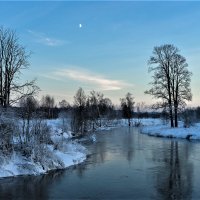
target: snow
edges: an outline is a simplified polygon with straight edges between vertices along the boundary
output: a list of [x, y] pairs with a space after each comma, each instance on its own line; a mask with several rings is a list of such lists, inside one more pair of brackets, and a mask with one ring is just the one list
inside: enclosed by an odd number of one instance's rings
[[[144, 118], [140, 119], [136, 118], [132, 118], [134, 119], [131, 119], [131, 126], [136, 126], [140, 127], [141, 131], [141, 133], [159, 137], [177, 138], [181, 138], [193, 140], [200, 140], [200, 123], [196, 123], [195, 125], [188, 128], [184, 128], [183, 126], [183, 122], [179, 121], [179, 127], [177, 128], [171, 128], [169, 123], [161, 119], [157, 118]], [[128, 120], [124, 119], [120, 119], [122, 120], [113, 120], [111, 124], [99, 128], [96, 130], [109, 130], [113, 128], [128, 126]]]
[[[37, 162], [33, 159], [35, 154], [37, 150], [33, 150], [32, 155], [33, 158], [26, 158], [28, 157], [23, 156], [19, 153], [14, 152], [11, 156], [0, 155], [0, 177], [5, 177], [23, 175], [36, 175], [47, 172], [51, 170], [58, 169], [62, 169], [83, 162], [86, 158], [87, 152], [85, 148], [80, 144], [76, 142], [71, 140], [72, 135], [70, 131], [62, 131], [62, 121], [59, 119], [55, 120], [47, 120], [47, 124], [51, 127], [51, 138], [54, 144], [50, 145], [43, 146], [44, 155], [40, 162]], [[14, 140], [17, 142], [17, 139]], [[55, 150], [55, 146], [57, 147]]]
[[133, 119], [133, 120], [135, 123], [140, 122], [142, 126], [155, 126], [163, 124], [163, 121], [161, 119], [157, 118], [143, 118], [141, 119]]
[[39, 173], [43, 173], [46, 172], [42, 169], [43, 168], [36, 163], [33, 163], [29, 161], [24, 157], [13, 153], [13, 154], [9, 160], [5, 160], [1, 163], [0, 172], [0, 177], [4, 177], [20, 175], [24, 175], [33, 174], [35, 175]]
[[68, 152], [64, 152], [56, 150], [53, 150], [49, 152], [52, 153], [52, 154], [49, 160], [51, 163], [51, 165], [47, 165], [50, 163], [46, 162], [46, 167], [45, 165], [41, 165], [41, 163], [36, 163], [20, 155], [12, 155], [10, 159], [3, 162], [0, 167], [0, 177], [5, 177], [21, 175], [37, 175], [48, 172], [48, 171], [56, 169], [62, 169], [83, 162], [86, 158], [86, 154], [84, 151], [82, 152], [74, 148], [75, 145], [72, 145], [72, 149]]
[[94, 134], [90, 136], [90, 139], [94, 142], [98, 141], [96, 139], [96, 135]]
[[[28, 158], [24, 156], [19, 153], [15, 152], [10, 156], [0, 155], [0, 177], [4, 177], [22, 175], [37, 175], [42, 173], [46, 173], [51, 170], [67, 168], [67, 167], [78, 164], [84, 161], [88, 153], [85, 147], [82, 146], [79, 142], [83, 140], [89, 140], [93, 142], [97, 142], [96, 133], [89, 134], [88, 139], [84, 138], [77, 140], [72, 140], [72, 133], [68, 130], [64, 129], [63, 123], [61, 119], [57, 119], [55, 120], [47, 120], [47, 124], [51, 127], [51, 132], [50, 134], [53, 144], [50, 144], [42, 146], [42, 152], [44, 154], [41, 159], [36, 161], [35, 158], [37, 154], [41, 149], [33, 149], [32, 156]], [[131, 124], [132, 126], [140, 124], [141, 133], [146, 134], [153, 136], [165, 137], [176, 138], [196, 139], [200, 140], [200, 123], [197, 123], [193, 126], [189, 128], [184, 128], [183, 123], [179, 122], [180, 126], [179, 128], [170, 128], [170, 125], [168, 123], [164, 123], [161, 119], [148, 119], [132, 119]], [[113, 128], [128, 126], [128, 120], [123, 119], [121, 120], [113, 120], [109, 122], [103, 126], [95, 129], [99, 131], [106, 130], [108, 131]], [[14, 142], [17, 143], [18, 142], [17, 138], [14, 138]]]
[[[132, 118], [134, 119], [131, 119], [131, 126], [136, 126], [140, 127], [141, 131], [141, 133], [159, 137], [177, 138], [181, 138], [193, 140], [200, 140], [200, 123], [196, 123], [195, 125], [188, 128], [184, 128], [184, 125], [182, 121], [179, 121], [179, 127], [177, 128], [171, 128], [169, 122], [163, 120], [159, 118], [144, 118], [140, 119], [136, 118]], [[99, 127], [95, 130], [101, 131], [105, 131], [102, 133], [105, 133], [113, 128], [123, 127], [127, 127], [128, 125], [128, 120], [126, 119], [122, 119], [118, 120], [111, 120], [106, 123], [105, 122], [103, 127]], [[94, 134], [90, 136], [90, 139], [94, 142], [96, 142], [96, 138], [95, 134]]]
[[47, 126], [48, 124], [51, 128], [51, 131], [55, 134], [53, 134], [55, 138], [56, 139], [60, 139], [60, 137], [63, 137], [67, 139], [67, 138], [71, 138], [72, 136], [71, 131], [67, 130], [69, 131], [65, 132], [63, 131], [63, 127], [62, 120], [58, 118], [59, 119], [51, 120], [47, 120]]
[[146, 119], [142, 120], [142, 122], [143, 126], [141, 128], [141, 133], [146, 134], [153, 136], [161, 137], [176, 138], [188, 139], [195, 140], [200, 140], [200, 123], [196, 123], [195, 125], [188, 128], [184, 128], [182, 122], [179, 122], [179, 127], [177, 128], [171, 128], [169, 124], [163, 124], [163, 122], [161, 120], [157, 119], [158, 120], [152, 119]]

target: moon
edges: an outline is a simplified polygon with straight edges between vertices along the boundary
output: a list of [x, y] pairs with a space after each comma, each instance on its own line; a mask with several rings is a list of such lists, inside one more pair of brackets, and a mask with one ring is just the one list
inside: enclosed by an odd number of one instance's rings
[[82, 24], [79, 24], [79, 28], [82, 28]]

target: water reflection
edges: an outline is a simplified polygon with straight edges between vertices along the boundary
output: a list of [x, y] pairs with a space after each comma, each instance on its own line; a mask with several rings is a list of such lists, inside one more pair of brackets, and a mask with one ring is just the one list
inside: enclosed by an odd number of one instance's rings
[[98, 141], [95, 143], [93, 145], [92, 149], [90, 151], [92, 154], [93, 155], [89, 157], [91, 158], [89, 159], [91, 163], [93, 163], [95, 165], [99, 163], [104, 163], [105, 159], [106, 159], [107, 155], [108, 152], [106, 151], [107, 147], [107, 145], [106, 138], [102, 137], [100, 137], [100, 141]]
[[[162, 154], [163, 166], [162, 164], [158, 170], [156, 184], [156, 188], [158, 192], [158, 199], [174, 200], [175, 199], [191, 199], [192, 191], [192, 184], [193, 168], [193, 164], [189, 162], [189, 157], [190, 151], [189, 153], [190, 148], [189, 147], [190, 143], [186, 142], [182, 142], [180, 145], [178, 141], [172, 141], [168, 143], [168, 148], [165, 143]], [[158, 155], [161, 156], [161, 154]]]
[[130, 165], [134, 157], [134, 135], [132, 134], [133, 132], [131, 128], [127, 128], [123, 133], [123, 153]]
[[[69, 168], [71, 169], [57, 171], [41, 176], [33, 176], [13, 178], [9, 178], [0, 180], [0, 199], [82, 199], [86, 198], [91, 199], [162, 199], [166, 200], [183, 199], [190, 199], [198, 197], [199, 193], [194, 194], [194, 184], [197, 189], [199, 181], [194, 182], [193, 169], [197, 170], [200, 163], [198, 159], [191, 159], [191, 154], [193, 158], [198, 158], [200, 150], [198, 146], [192, 143], [181, 140], [175, 140], [150, 137], [139, 133], [137, 129], [130, 128], [123, 128], [119, 129], [115, 129], [109, 132], [97, 134], [97, 142], [92, 144], [91, 143], [85, 144], [91, 153], [85, 163]], [[198, 173], [194, 174], [198, 177]]]
[[64, 171], [62, 170], [58, 170], [60, 171], [55, 171], [45, 175], [37, 176], [25, 176], [9, 178], [1, 179], [0, 182], [0, 199], [21, 199], [22, 196], [23, 198], [24, 199], [39, 199], [37, 198], [44, 199], [42, 200], [48, 199], [48, 188], [52, 183], [53, 181], [57, 181], [61, 178]]
[[87, 169], [87, 165], [85, 164], [79, 164], [81, 165], [74, 166], [74, 171], [75, 169], [79, 178], [84, 178], [84, 173]]

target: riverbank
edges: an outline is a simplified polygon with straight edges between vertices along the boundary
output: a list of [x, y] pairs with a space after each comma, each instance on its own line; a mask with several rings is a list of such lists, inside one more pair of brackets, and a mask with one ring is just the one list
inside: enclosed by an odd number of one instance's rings
[[[55, 119], [53, 120], [45, 120], [47, 124], [50, 129], [51, 144], [45, 144], [37, 147], [32, 150], [31, 156], [23, 155], [22, 151], [13, 151], [13, 153], [8, 155], [0, 154], [0, 178], [7, 177], [23, 175], [37, 175], [46, 173], [51, 170], [62, 169], [78, 164], [82, 163], [86, 158], [88, 153], [85, 147], [79, 143], [82, 141], [89, 140], [94, 143], [96, 140], [95, 134], [90, 134], [89, 137], [72, 140], [73, 137], [71, 131], [69, 131], [69, 122], [63, 121], [63, 119]], [[96, 129], [90, 132], [92, 133], [96, 131], [108, 131], [113, 128], [127, 126], [127, 120], [115, 120], [105, 121], [102, 127], [96, 127]], [[14, 138], [15, 142], [17, 143], [19, 142], [18, 138]], [[34, 158], [37, 157], [37, 160]]]
[[[6, 177], [22, 175], [37, 175], [45, 173], [49, 171], [59, 169], [63, 169], [73, 165], [79, 164], [85, 160], [87, 155], [87, 150], [82, 145], [75, 141], [71, 140], [72, 136], [70, 131], [63, 132], [61, 125], [61, 120], [48, 120], [47, 123], [51, 130], [50, 135], [52, 144], [45, 145], [41, 146], [37, 149], [32, 149], [32, 155], [28, 157], [23, 155], [21, 152], [12, 151], [14, 152], [10, 155], [0, 155], [0, 177]], [[41, 157], [36, 162], [35, 158], [35, 154], [39, 154]]]
[[179, 123], [179, 127], [177, 128], [171, 128], [169, 124], [163, 124], [163, 123], [160, 119], [160, 123], [157, 119], [154, 123], [152, 118], [151, 121], [149, 118], [149, 123], [146, 123], [145, 125], [145, 119], [143, 123], [142, 121], [141, 133], [146, 134], [152, 136], [161, 137], [174, 138], [178, 138], [192, 140], [200, 140], [200, 123], [196, 123], [192, 126], [188, 128], [185, 128], [182, 122]]
[[[70, 131], [63, 131], [63, 123], [61, 119], [54, 120], [47, 120], [47, 123], [51, 130], [51, 140], [52, 144], [44, 145], [42, 150], [40, 149], [37, 151], [42, 151], [40, 160], [35, 161], [35, 148], [33, 151], [33, 155], [29, 157], [25, 156], [20, 153], [15, 151], [9, 156], [0, 155], [0, 177], [5, 177], [23, 175], [37, 175], [45, 173], [49, 171], [59, 169], [63, 169], [83, 162], [86, 158], [88, 153], [85, 147], [80, 144], [81, 139], [72, 140], [72, 135]], [[169, 124], [165, 124], [161, 119], [154, 119], [150, 118], [148, 119], [132, 119], [131, 125], [140, 127], [141, 133], [146, 134], [152, 136], [160, 137], [177, 138], [181, 138], [194, 140], [196, 139], [200, 140], [200, 123], [195, 124], [193, 127], [188, 128], [184, 128], [181, 122], [179, 128], [170, 128]], [[128, 125], [128, 121], [124, 119], [119, 120], [112, 120], [103, 126], [96, 129], [96, 131], [108, 131], [114, 128], [127, 127]], [[90, 140], [95, 143], [96, 139], [95, 134], [90, 134], [89, 137], [83, 140]]]

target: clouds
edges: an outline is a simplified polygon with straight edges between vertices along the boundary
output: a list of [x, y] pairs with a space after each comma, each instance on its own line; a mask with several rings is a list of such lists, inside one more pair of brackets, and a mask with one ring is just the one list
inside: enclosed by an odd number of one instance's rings
[[89, 71], [81, 68], [68, 68], [66, 69], [60, 69], [53, 72], [47, 75], [44, 76], [47, 78], [63, 81], [66, 79], [70, 79], [81, 83], [84, 83], [92, 87], [92, 89], [107, 90], [120, 90], [126, 87], [133, 87], [133, 85], [125, 82], [121, 80], [115, 80], [107, 78], [106, 77]]
[[61, 46], [65, 44], [67, 42], [65, 41], [53, 38], [46, 36], [46, 34], [38, 32], [32, 31], [33, 30], [28, 30], [28, 31], [34, 38], [36, 42], [44, 45], [53, 47], [57, 46]]

